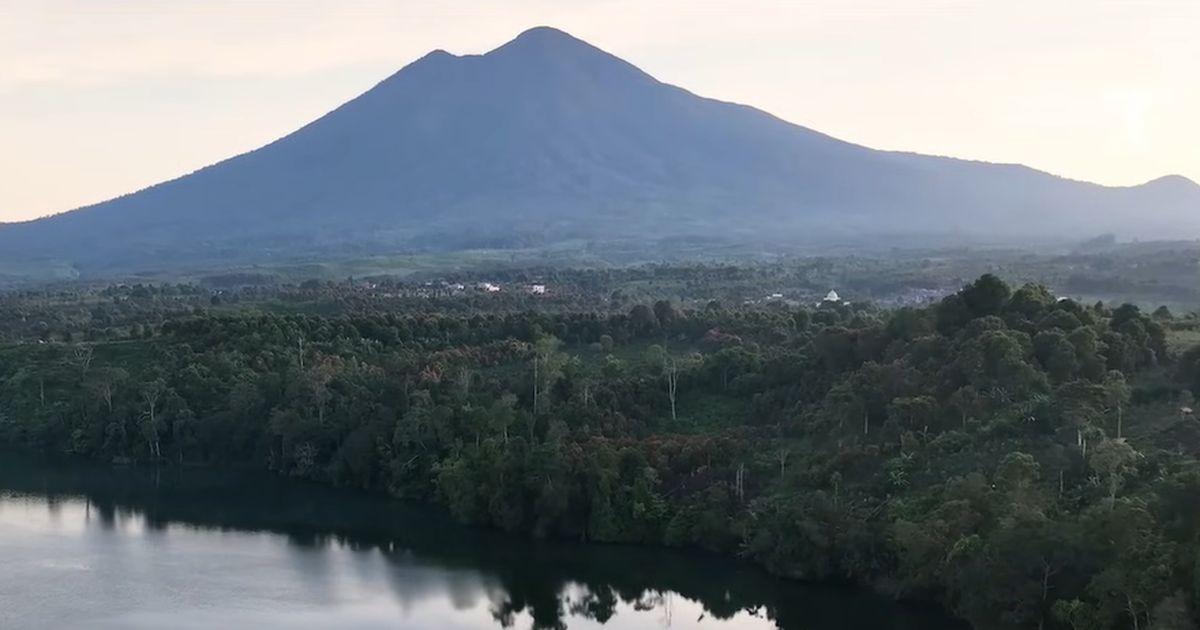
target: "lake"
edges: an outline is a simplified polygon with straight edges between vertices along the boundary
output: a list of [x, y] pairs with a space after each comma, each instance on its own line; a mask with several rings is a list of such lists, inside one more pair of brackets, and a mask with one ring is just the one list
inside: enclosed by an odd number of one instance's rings
[[0, 628], [144, 628], [369, 629], [380, 628], [469, 630], [531, 628], [634, 630], [663, 628], [728, 630], [941, 629], [960, 628], [933, 611], [910, 608], [868, 594], [777, 579], [751, 567], [692, 553], [632, 547], [538, 542], [456, 525], [440, 512], [372, 495], [303, 484], [251, 471], [229, 472], [188, 468], [109, 467], [70, 461], [49, 461], [0, 451]]

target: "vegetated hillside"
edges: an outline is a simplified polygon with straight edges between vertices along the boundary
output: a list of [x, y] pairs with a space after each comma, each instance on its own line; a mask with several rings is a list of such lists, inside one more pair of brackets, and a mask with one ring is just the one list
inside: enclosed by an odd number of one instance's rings
[[742, 556], [787, 576], [870, 584], [899, 596], [939, 601], [980, 628], [1033, 628], [1056, 622], [1074, 628], [1185, 627], [1196, 614], [1200, 524], [1200, 426], [1190, 410], [1200, 379], [1200, 348], [1171, 353], [1168, 335], [1197, 333], [1197, 319], [1058, 300], [1037, 284], [1012, 289], [990, 275], [932, 306], [886, 311], [830, 303], [819, 308], [707, 306], [686, 310], [664, 300], [612, 311], [490, 311], [474, 298], [459, 298], [474, 309], [447, 311], [439, 297], [400, 313], [359, 304], [333, 316], [268, 314], [241, 303], [235, 311], [189, 305], [177, 287], [116, 288], [84, 308], [66, 307], [63, 295], [12, 296], [5, 310], [45, 324], [35, 331], [14, 324], [15, 339], [0, 351], [0, 440], [108, 460], [260, 464], [282, 474], [442, 503], [459, 519], [542, 536], [694, 546]]
[[1110, 188], [1062, 179], [1027, 168], [871, 150], [778, 119], [753, 108], [706, 99], [658, 81], [633, 66], [560, 31], [539, 27], [484, 55], [458, 57], [442, 51], [430, 53], [324, 117], [267, 146], [183, 177], [118, 199], [38, 221], [0, 227], [0, 264], [69, 264], [83, 274], [115, 269], [138, 270], [420, 250], [545, 246], [573, 242], [656, 244], [700, 241], [779, 247], [882, 235], [927, 235], [999, 239], [1089, 236], [1105, 230], [1140, 237], [1200, 233], [1200, 187], [1174, 176], [1133, 188]]

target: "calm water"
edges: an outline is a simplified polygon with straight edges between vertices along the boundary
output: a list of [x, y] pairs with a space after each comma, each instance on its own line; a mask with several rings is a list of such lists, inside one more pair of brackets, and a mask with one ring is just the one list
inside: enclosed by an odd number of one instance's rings
[[266, 628], [383, 628], [473, 630], [500, 628], [710, 629], [717, 630], [946, 629], [955, 627], [932, 613], [901, 608], [885, 600], [836, 589], [815, 588], [772, 578], [748, 567], [689, 554], [623, 547], [536, 543], [454, 525], [439, 513], [376, 497], [303, 485], [264, 475], [184, 469], [109, 468], [70, 462], [47, 462], [0, 452], [0, 628]]

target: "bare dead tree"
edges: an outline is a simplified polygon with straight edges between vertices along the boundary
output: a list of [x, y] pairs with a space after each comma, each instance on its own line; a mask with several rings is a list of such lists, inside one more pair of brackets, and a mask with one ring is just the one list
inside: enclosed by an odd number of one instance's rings
[[144, 385], [141, 392], [142, 400], [146, 408], [143, 414], [143, 427], [151, 454], [155, 458], [161, 458], [160, 443], [157, 421], [158, 421], [157, 412], [161, 397], [165, 390], [165, 385], [161, 379], [157, 379]]
[[94, 382], [92, 386], [93, 390], [103, 403], [110, 414], [114, 411], [113, 400], [115, 384], [111, 379], [101, 379]]
[[92, 346], [83, 344], [74, 346], [69, 362], [79, 369], [81, 377], [86, 375], [93, 361], [94, 355], [94, 351]]
[[102, 367], [97, 369], [88, 382], [88, 386], [94, 394], [105, 406], [110, 415], [114, 412], [114, 397], [119, 383], [127, 377], [127, 373], [119, 368], [108, 368]]
[[667, 382], [667, 389], [670, 405], [672, 422], [677, 420], [677, 413], [676, 406], [679, 374], [678, 365], [675, 359], [669, 356], [664, 359], [664, 369]]
[[112, 381], [104, 381], [99, 386], [97, 390], [101, 399], [105, 404], [107, 409], [110, 414], [114, 411], [113, 402], [114, 387]]
[[745, 474], [745, 463], [739, 463], [735, 475], [735, 494], [739, 502], [744, 502], [744, 496], [745, 492], [744, 488]]
[[330, 360], [326, 359], [318, 362], [307, 374], [307, 383], [310, 389], [318, 414], [318, 424], [324, 425], [324, 419], [328, 404], [332, 400], [333, 396], [329, 386], [333, 381], [337, 368]]
[[533, 381], [533, 411], [536, 416], [538, 411], [539, 395], [539, 358], [537, 354], [535, 354], [533, 360], [533, 372], [534, 376]]
[[460, 366], [457, 380], [464, 398], [470, 395], [471, 382], [474, 374], [470, 368], [466, 366]]

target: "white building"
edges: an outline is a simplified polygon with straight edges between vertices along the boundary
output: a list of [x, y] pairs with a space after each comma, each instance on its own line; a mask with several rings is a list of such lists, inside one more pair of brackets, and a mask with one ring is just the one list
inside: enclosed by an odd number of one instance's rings
[[479, 290], [490, 293], [500, 292], [501, 289], [500, 286], [490, 282], [482, 282], [477, 285], [477, 287]]
[[546, 286], [543, 284], [531, 284], [528, 289], [531, 294], [536, 295], [542, 295], [546, 294]]
[[823, 302], [833, 303], [837, 303], [841, 302], [841, 298], [836, 291], [831, 289], [824, 298]]

